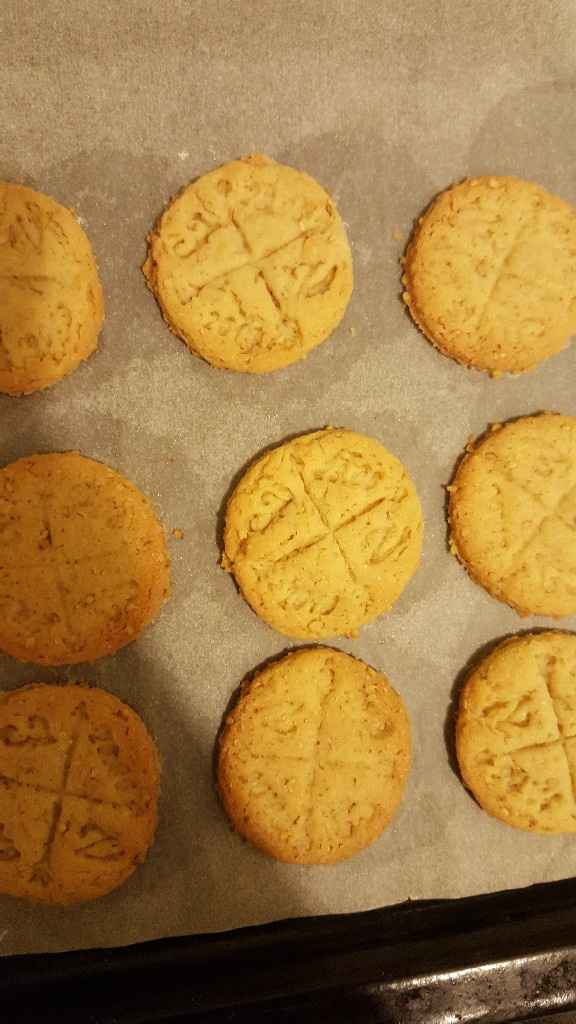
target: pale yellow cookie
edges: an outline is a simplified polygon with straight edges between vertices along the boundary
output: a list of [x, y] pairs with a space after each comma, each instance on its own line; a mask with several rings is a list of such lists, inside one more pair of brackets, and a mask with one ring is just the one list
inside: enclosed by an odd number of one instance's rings
[[156, 617], [169, 591], [169, 565], [162, 527], [149, 501], [128, 480], [106, 466], [75, 453], [56, 453], [20, 459], [0, 471], [0, 649], [19, 659], [49, 665], [72, 664], [109, 655], [136, 638], [145, 625]]
[[484, 810], [510, 825], [535, 832], [550, 833], [576, 832], [576, 634], [547, 631], [533, 635], [520, 635], [502, 643], [470, 673], [461, 695], [456, 730], [457, 754], [463, 780]]
[[376, 440], [344, 429], [326, 429], [287, 442], [258, 460], [243, 476], [229, 500], [226, 513], [223, 566], [234, 574], [245, 598], [260, 617], [284, 635], [305, 639], [321, 639], [336, 634], [355, 635], [358, 628], [387, 610], [395, 602], [417, 568], [421, 553], [422, 523], [420, 504], [412, 482], [401, 463]]
[[218, 785], [223, 804], [235, 829], [259, 849], [283, 862], [303, 864], [330, 864], [349, 858], [376, 840], [395, 813], [402, 797], [410, 764], [410, 725], [403, 702], [384, 676], [364, 663], [338, 651], [321, 647], [294, 652], [262, 669], [244, 689], [221, 734], [218, 755]]
[[0, 695], [0, 893], [53, 904], [76, 903], [100, 897], [122, 884], [145, 858], [156, 828], [160, 770], [157, 748], [136, 712], [103, 690], [77, 685], [33, 685]]
[[48, 387], [73, 370], [95, 350], [103, 318], [103, 297], [95, 261], [86, 235], [73, 213], [49, 197], [20, 185], [0, 182], [0, 391], [14, 395], [25, 394]]
[[576, 209], [533, 183], [510, 177], [484, 177], [466, 180], [441, 194], [419, 220], [406, 252], [403, 296], [417, 325], [437, 348], [459, 362], [494, 374], [526, 371], [566, 346], [571, 335], [576, 333]]
[[168, 324], [186, 343], [190, 350], [215, 366], [243, 372], [266, 373], [300, 360], [330, 335], [343, 316], [352, 292], [352, 259], [345, 231], [332, 199], [309, 175], [256, 154], [220, 167], [192, 183], [169, 205], [149, 239], [149, 254], [143, 270]]
[[522, 615], [536, 614], [557, 617], [576, 613], [576, 418], [550, 413], [521, 419], [494, 428], [471, 447], [458, 468], [449, 490], [449, 516], [452, 548], [474, 578], [494, 596], [510, 605]]

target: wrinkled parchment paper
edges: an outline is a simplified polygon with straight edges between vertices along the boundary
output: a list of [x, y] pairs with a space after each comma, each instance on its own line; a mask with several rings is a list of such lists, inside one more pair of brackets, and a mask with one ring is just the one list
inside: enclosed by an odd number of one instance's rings
[[[446, 550], [443, 488], [468, 437], [493, 421], [545, 408], [576, 414], [576, 346], [526, 376], [495, 381], [443, 359], [416, 331], [399, 302], [399, 256], [413, 220], [438, 190], [469, 174], [504, 173], [529, 177], [576, 203], [576, 8], [572, 0], [532, 4], [486, 0], [464, 4], [443, 0], [175, 0], [164, 4], [148, 0], [5, 0], [0, 7], [0, 178], [28, 183], [75, 208], [93, 243], [105, 288], [107, 316], [99, 352], [77, 372], [48, 392], [24, 399], [0, 398], [0, 463], [34, 452], [74, 448], [118, 468], [155, 501], [167, 528], [185, 532], [181, 541], [172, 537], [173, 595], [156, 625], [115, 657], [68, 671], [39, 669], [0, 657], [1, 685], [79, 677], [107, 688], [136, 707], [157, 738], [164, 764], [161, 822], [152, 856], [122, 890], [94, 904], [71, 909], [41, 909], [0, 897], [0, 950], [3, 954], [125, 944], [164, 936], [232, 928], [292, 916], [362, 910], [411, 898], [454, 897], [571, 876], [576, 865], [576, 839], [529, 836], [492, 820], [475, 806], [451, 768], [444, 735], [451, 696], [468, 658], [493, 639], [547, 620], [523, 620], [475, 586]], [[218, 511], [234, 476], [259, 450], [290, 435], [329, 423], [372, 433], [403, 460], [416, 482], [426, 515], [424, 558], [420, 571], [393, 611], [341, 646], [385, 671], [408, 705], [414, 731], [414, 765], [402, 809], [383, 837], [360, 856], [337, 867], [302, 868], [279, 865], [244, 845], [229, 829], [212, 791], [212, 745], [226, 703], [244, 675], [287, 644], [253, 615], [218, 566]], [[304, 362], [261, 379], [215, 370], [193, 358], [164, 325], [139, 269], [145, 254], [145, 235], [169, 197], [185, 183], [221, 162], [257, 150], [311, 172], [333, 193], [348, 227], [355, 258], [356, 289], [343, 325]]]

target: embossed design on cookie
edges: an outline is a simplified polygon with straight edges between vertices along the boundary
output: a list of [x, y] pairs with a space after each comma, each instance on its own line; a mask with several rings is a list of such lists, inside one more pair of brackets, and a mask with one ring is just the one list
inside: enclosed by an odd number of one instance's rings
[[122, 760], [120, 748], [109, 728], [102, 727], [95, 731], [88, 731], [87, 738], [104, 768], [109, 778], [113, 781], [120, 800], [135, 813], [140, 814], [144, 812], [145, 800], [142, 790], [135, 780], [133, 770]]
[[118, 834], [107, 832], [91, 821], [80, 827], [79, 833], [82, 844], [74, 849], [75, 854], [91, 860], [112, 861], [121, 859], [125, 856], [126, 852], [119, 840]]
[[457, 723], [457, 751], [463, 778], [485, 810], [511, 825], [532, 831], [553, 833], [576, 832], [576, 635], [550, 631], [532, 635], [522, 635], [502, 643], [471, 673], [462, 692]]
[[21, 855], [14, 842], [6, 830], [5, 825], [0, 822], [0, 861], [8, 861], [20, 859]]
[[170, 327], [185, 340], [190, 350], [216, 365], [243, 372], [268, 372], [300, 359], [329, 335], [342, 317], [352, 290], [351, 256], [342, 221], [326, 192], [307, 175], [260, 156], [251, 156], [216, 169], [185, 189], [169, 206], [149, 239], [150, 249], [144, 272]]
[[491, 430], [469, 449], [457, 470], [449, 489], [449, 516], [453, 549], [473, 577], [495, 597], [509, 604], [521, 614], [538, 614], [559, 617], [576, 613], [576, 547], [574, 541], [576, 530], [576, 418], [548, 413], [519, 419]]
[[101, 657], [129, 643], [157, 615], [169, 591], [169, 563], [162, 527], [148, 499], [130, 482], [110, 468], [74, 452], [37, 455], [18, 460], [0, 471], [0, 648], [15, 657], [45, 664], [72, 664]]
[[418, 327], [438, 349], [458, 362], [496, 374], [527, 371], [566, 346], [576, 327], [576, 209], [534, 183], [511, 177], [494, 176], [466, 180], [441, 193], [419, 220], [406, 251], [403, 281], [406, 288], [403, 297]]
[[243, 593], [255, 611], [271, 625], [287, 635], [307, 639], [319, 639], [339, 633], [349, 635], [392, 605], [414, 572], [419, 561], [422, 527], [420, 507], [413, 485], [400, 463], [376, 441], [345, 430], [327, 429], [281, 445], [250, 468], [235, 489], [227, 506], [223, 565], [234, 574]]
[[51, 845], [46, 851], [45, 858], [34, 865], [30, 875], [30, 881], [46, 890], [53, 880], [53, 878], [49, 866], [49, 861], [51, 850]]
[[[0, 829], [0, 865], [19, 858], [17, 878], [0, 870], [0, 891], [51, 902], [73, 902], [96, 897], [120, 884], [143, 858], [154, 834], [159, 768], [154, 747], [139, 718], [109, 694], [73, 685], [51, 687], [39, 684], [6, 694], [0, 702], [4, 734], [25, 741], [11, 744], [0, 778], [0, 818], [35, 823], [29, 833], [24, 830], [29, 846], [12, 853], [13, 839], [4, 825]], [[22, 705], [36, 701], [51, 709], [54, 719], [49, 721], [44, 714], [28, 715], [28, 719], [46, 720], [50, 735], [57, 733], [58, 751], [46, 780], [37, 770], [31, 775], [26, 732], [12, 732], [10, 718], [12, 705], [16, 716], [22, 716]], [[70, 858], [77, 858], [86, 862], [76, 882]], [[32, 739], [42, 727], [33, 722]], [[102, 873], [104, 865], [110, 865], [109, 874]], [[113, 734], [118, 721], [118, 740]], [[97, 758], [90, 761], [89, 751]]]
[[217, 777], [224, 806], [238, 832], [269, 855], [291, 863], [333, 863], [353, 855], [376, 839], [395, 812], [402, 794], [410, 760], [409, 723], [401, 701], [384, 678], [362, 662], [328, 648], [318, 647], [289, 654], [263, 669], [242, 690], [239, 700], [226, 722], [220, 740]]
[[72, 212], [49, 197], [12, 183], [0, 182], [0, 391], [16, 395], [29, 393], [48, 387], [73, 370], [95, 350], [103, 316], [103, 298], [95, 262], [87, 237]]
[[21, 747], [25, 746], [34, 747], [50, 745], [56, 743], [56, 737], [52, 734], [47, 719], [40, 715], [30, 715], [24, 723], [10, 724], [0, 728], [0, 742], [9, 747]]

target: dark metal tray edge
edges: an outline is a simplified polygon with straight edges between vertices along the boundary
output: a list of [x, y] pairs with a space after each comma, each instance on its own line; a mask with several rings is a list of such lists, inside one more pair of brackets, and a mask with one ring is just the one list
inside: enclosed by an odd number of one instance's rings
[[115, 949], [0, 958], [0, 1012], [4, 1020], [89, 1021], [100, 1024], [140, 1024], [189, 1018], [217, 1020], [314, 1020], [324, 1015], [321, 1006], [330, 1007], [331, 1020], [436, 1022], [520, 1020], [539, 1014], [576, 1008], [576, 879], [456, 900], [410, 902], [357, 914], [298, 919], [222, 933], [161, 940]]

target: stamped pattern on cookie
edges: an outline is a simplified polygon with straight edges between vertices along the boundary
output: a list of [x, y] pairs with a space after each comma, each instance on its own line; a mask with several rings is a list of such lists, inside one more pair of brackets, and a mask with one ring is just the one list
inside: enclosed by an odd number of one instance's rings
[[[112, 742], [112, 732], [98, 721], [99, 707], [90, 708], [90, 701], [99, 699], [99, 694], [78, 687], [78, 696], [72, 704], [67, 693], [68, 709], [62, 722], [54, 721], [51, 728], [59, 730], [60, 768], [43, 783], [42, 750], [35, 751], [35, 772], [31, 774], [29, 760], [23, 759], [23, 744], [36, 742], [38, 728], [35, 722], [18, 748], [12, 739], [22, 734], [22, 711], [8, 701], [5, 714], [13, 714], [17, 724], [5, 726], [0, 732], [0, 746], [6, 751], [0, 765], [0, 861], [20, 860], [18, 880], [0, 877], [0, 890], [56, 902], [66, 902], [69, 891], [75, 897], [73, 880], [80, 871], [79, 898], [89, 898], [91, 881], [86, 868], [79, 869], [80, 861], [94, 862], [96, 873], [98, 863], [117, 863], [125, 878], [145, 852], [147, 843], [142, 844], [142, 836], [151, 837], [147, 816], [154, 818], [155, 792], [145, 792], [145, 784], [154, 778], [155, 769], [146, 768], [146, 778], [136, 779], [137, 766], [129, 761], [134, 752], [131, 746], [123, 753], [118, 742]], [[2, 823], [2, 809], [11, 819], [20, 821], [27, 850], [19, 849], [6, 823]], [[124, 715], [122, 708], [110, 710], [108, 697], [106, 714]], [[102, 879], [94, 873], [93, 884], [97, 890]], [[119, 719], [120, 736], [126, 727]], [[130, 743], [136, 742], [132, 731]]]
[[245, 371], [266, 372], [302, 357], [334, 328], [344, 312], [352, 288], [351, 257], [342, 223], [326, 192], [309, 177], [259, 156], [221, 167], [188, 188], [166, 211], [157, 233], [150, 237], [150, 256], [144, 270], [170, 324], [185, 339], [192, 350], [217, 365]]
[[2, 313], [0, 317], [0, 390], [16, 394], [29, 392], [48, 386], [73, 369], [94, 350], [103, 315], [101, 289], [89, 242], [73, 214], [50, 198], [18, 185], [0, 182], [0, 293]]
[[48, 721], [44, 716], [34, 714], [29, 716], [25, 724], [9, 724], [0, 728], [0, 742], [7, 747], [34, 747], [50, 745], [56, 743], [56, 738], [51, 731]]
[[160, 524], [145, 496], [112, 469], [74, 453], [35, 456], [13, 463], [0, 471], [0, 647], [17, 658], [49, 664], [73, 663], [102, 656], [132, 640], [157, 613], [168, 592], [168, 557]]
[[[80, 702], [75, 711], [77, 722], [76, 728], [69, 741], [68, 753], [64, 764], [60, 786], [55, 789], [20, 780], [17, 775], [9, 780], [13, 786], [54, 795], [55, 800], [52, 817], [41, 858], [33, 865], [29, 881], [37, 882], [42, 886], [48, 886], [52, 880], [51, 869], [51, 860], [55, 849], [61, 841], [59, 829], [62, 815], [63, 801], [68, 792], [74, 788], [74, 764], [76, 751], [81, 735], [89, 729], [89, 717], [85, 702]], [[88, 842], [78, 847], [76, 853], [86, 855], [92, 844]], [[83, 797], [87, 805], [100, 805], [107, 802], [91, 798]], [[114, 858], [126, 855], [123, 849], [116, 849]], [[107, 835], [96, 827], [99, 841]], [[87, 837], [89, 825], [84, 825], [82, 834], [83, 838]], [[105, 837], [109, 840], [113, 839], [118, 842], [118, 835]], [[96, 843], [95, 849], [97, 854], [99, 849]], [[111, 802], [108, 806], [118, 806]], [[0, 736], [0, 742], [4, 742]]]
[[329, 863], [352, 855], [379, 835], [399, 803], [409, 763], [409, 727], [400, 699], [374, 670], [342, 653], [318, 648], [290, 655], [264, 670], [249, 686], [228, 721], [221, 742], [219, 780], [224, 802], [237, 829], [255, 844], [280, 859], [302, 863]]
[[280, 632], [304, 638], [321, 638], [334, 633], [350, 633], [393, 604], [417, 565], [420, 550], [421, 524], [419, 504], [412, 484], [400, 463], [377, 443], [347, 431], [328, 430], [287, 443], [256, 464], [242, 480], [228, 505], [225, 550], [229, 565], [252, 607]]
[[457, 553], [474, 577], [495, 596], [507, 602], [522, 614], [568, 615], [576, 611], [576, 549], [574, 541], [576, 530], [576, 419], [552, 414], [520, 419], [492, 432], [470, 451], [461, 464], [450, 487], [450, 518], [452, 543]]
[[16, 860], [21, 857], [21, 853], [8, 833], [4, 824], [0, 823], [0, 861], [5, 861]]
[[467, 180], [442, 193], [421, 217], [405, 254], [404, 297], [418, 326], [439, 349], [459, 362], [498, 374], [502, 372], [524, 372], [564, 347], [576, 328], [576, 248], [576, 209], [536, 185], [516, 178], [495, 176]]
[[80, 845], [74, 849], [74, 853], [90, 860], [113, 861], [122, 859], [125, 855], [125, 851], [121, 845], [118, 835], [106, 831], [92, 821], [80, 827]]
[[530, 830], [546, 832], [576, 832], [576, 636], [570, 634], [542, 633], [506, 641], [471, 675], [463, 691], [457, 727], [458, 756], [465, 781], [486, 810], [512, 825]]

